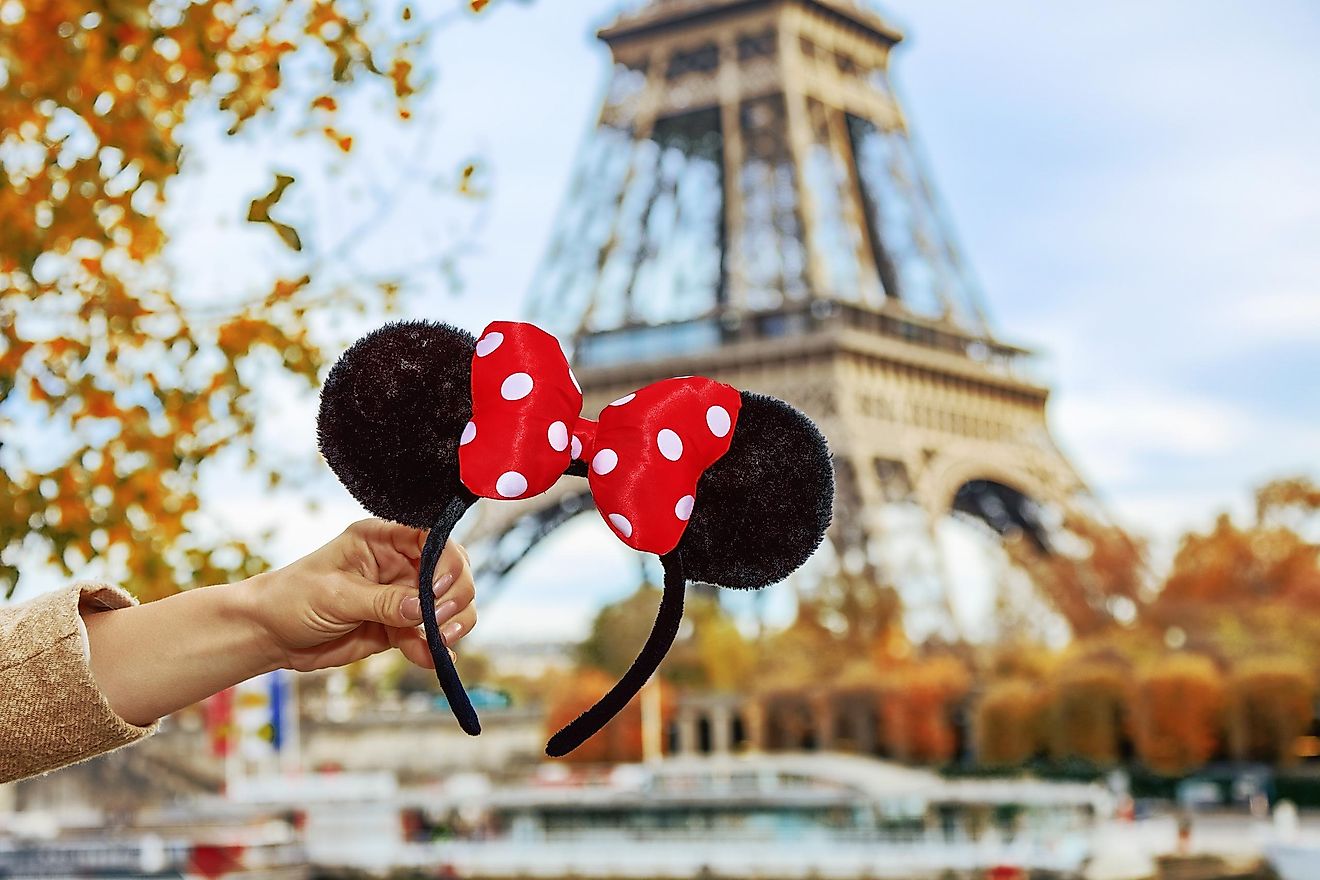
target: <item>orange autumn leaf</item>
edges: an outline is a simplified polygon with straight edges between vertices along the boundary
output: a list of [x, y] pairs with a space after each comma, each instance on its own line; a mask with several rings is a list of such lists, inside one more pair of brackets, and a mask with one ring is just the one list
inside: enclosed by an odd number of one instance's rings
[[[401, 86], [414, 87], [407, 69], [381, 70], [373, 59], [398, 57], [419, 35], [419, 26], [377, 20], [332, 0], [288, 0], [238, 5], [208, 0], [178, 4], [88, 4], [65, 0], [19, 3], [0, 26], [0, 115], [14, 151], [32, 153], [36, 162], [0, 166], [0, 270], [18, 321], [0, 319], [0, 405], [41, 413], [6, 427], [5, 445], [17, 453], [0, 465], [0, 596], [13, 592], [19, 572], [7, 560], [18, 545], [72, 576], [69, 560], [90, 555], [94, 530], [98, 554], [124, 559], [123, 584], [144, 599], [169, 594], [182, 584], [244, 578], [264, 563], [258, 555], [220, 530], [191, 528], [201, 478], [209, 460], [227, 451], [261, 464], [255, 444], [259, 379], [242, 365], [249, 356], [311, 385], [325, 359], [307, 330], [312, 307], [357, 309], [379, 297], [370, 285], [318, 301], [317, 271], [296, 271], [236, 303], [233, 290], [216, 291], [215, 301], [184, 304], [169, 286], [166, 210], [181, 168], [180, 124], [191, 113], [220, 113], [230, 135], [242, 136], [250, 123], [289, 104], [308, 116], [334, 113], [354, 87], [378, 89], [396, 101]], [[239, 218], [245, 208], [297, 254], [303, 243], [272, 192], [245, 206], [235, 193], [230, 215]], [[24, 452], [64, 450], [39, 468], [18, 468]], [[87, 144], [71, 154], [65, 147], [70, 119], [84, 127]], [[346, 153], [353, 145], [353, 132], [336, 129], [333, 140]]]
[[403, 98], [411, 94], [414, 90], [410, 80], [413, 65], [408, 60], [401, 58], [396, 58], [391, 67], [390, 76], [393, 81], [396, 97]]

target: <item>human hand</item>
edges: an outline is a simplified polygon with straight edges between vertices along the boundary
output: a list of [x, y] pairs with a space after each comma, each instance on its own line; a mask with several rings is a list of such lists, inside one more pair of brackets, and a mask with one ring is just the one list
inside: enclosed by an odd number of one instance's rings
[[[276, 665], [302, 671], [341, 666], [394, 647], [419, 666], [435, 668], [420, 623], [422, 619], [417, 591], [418, 567], [426, 532], [376, 519], [367, 519], [352, 524], [341, 535], [307, 556], [283, 568], [257, 576], [243, 584], [251, 591], [253, 613], [267, 639]], [[466, 551], [452, 539], [445, 547], [436, 568], [437, 622], [448, 646], [452, 646], [475, 626], [474, 585]]]

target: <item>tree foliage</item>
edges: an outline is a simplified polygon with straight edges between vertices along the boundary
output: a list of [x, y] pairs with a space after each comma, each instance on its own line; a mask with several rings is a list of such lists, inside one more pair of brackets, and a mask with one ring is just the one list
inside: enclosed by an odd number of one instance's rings
[[1053, 679], [1050, 703], [1046, 720], [1047, 742], [1051, 756], [1057, 760], [1078, 758], [1099, 766], [1109, 766], [1118, 762], [1123, 752], [1122, 744], [1130, 734], [1129, 708], [1132, 696], [1128, 670], [1120, 663], [1091, 659], [1083, 659], [1064, 666]]
[[1005, 545], [1011, 559], [1026, 571], [1043, 597], [1068, 623], [1074, 635], [1085, 637], [1113, 626], [1120, 607], [1134, 607], [1142, 598], [1142, 588], [1147, 579], [1144, 570], [1144, 546], [1118, 527], [1080, 516], [1072, 516], [1066, 522], [1060, 545], [1045, 551], [1022, 537], [1009, 540]]
[[[350, 88], [378, 89], [406, 119], [417, 83], [413, 59], [429, 28], [404, 7], [402, 16], [372, 18], [368, 5], [350, 0], [169, 0], [147, 4], [120, 0], [8, 0], [0, 8], [0, 418], [5, 444], [0, 456], [0, 595], [15, 588], [18, 551], [49, 560], [70, 573], [95, 555], [116, 560], [128, 587], [147, 599], [171, 592], [183, 584], [213, 582], [247, 574], [263, 564], [252, 550], [203, 517], [196, 495], [204, 462], [226, 453], [255, 464], [256, 378], [276, 372], [314, 386], [324, 357], [309, 329], [309, 312], [338, 307], [363, 308], [372, 297], [388, 298], [393, 289], [321, 289], [314, 260], [262, 291], [225, 291], [224, 302], [188, 303], [174, 290], [178, 269], [164, 259], [168, 231], [162, 218], [188, 154], [181, 134], [184, 120], [210, 113], [234, 136], [282, 107], [305, 115], [304, 129], [345, 154], [353, 149], [353, 135], [340, 120], [339, 105]], [[295, 228], [278, 220], [278, 203], [294, 178], [281, 175], [268, 194], [233, 210], [269, 227], [293, 252], [305, 248]]]
[[976, 740], [976, 754], [981, 763], [992, 766], [999, 765], [1014, 766], [1022, 764], [1041, 751], [1045, 738], [1043, 726], [1047, 698], [1037, 683], [1021, 679], [1008, 679], [993, 683], [977, 703], [974, 728]]
[[[638, 695], [595, 735], [564, 758], [568, 762], [581, 764], [627, 762], [637, 762], [643, 758], [643, 734], [642, 695]], [[560, 729], [594, 704], [614, 683], [614, 677], [595, 669], [586, 668], [558, 681], [551, 690], [547, 701], [545, 723], [547, 736]], [[664, 682], [654, 682], [647, 685], [660, 687], [660, 721], [662, 731], [668, 727], [673, 717], [674, 699], [672, 689]]]
[[[1304, 479], [1287, 479], [1261, 487], [1255, 521], [1241, 527], [1225, 517], [1208, 533], [1187, 535], [1162, 584], [1146, 567], [1140, 547], [1110, 527], [1074, 523], [1062, 559], [1027, 558], [1076, 629], [1074, 641], [1060, 649], [1016, 636], [986, 645], [911, 645], [901, 632], [896, 598], [874, 578], [863, 587], [863, 602], [845, 602], [847, 577], [799, 599], [795, 621], [749, 645], [717, 606], [692, 602], [684, 634], [667, 664], [666, 680], [687, 690], [737, 689], [764, 710], [770, 748], [799, 748], [827, 737], [834, 747], [879, 747], [889, 758], [920, 763], [942, 763], [958, 758], [962, 721], [969, 717], [978, 761], [1012, 767], [1042, 757], [1106, 767], [1135, 760], [1161, 773], [1186, 773], [1221, 755], [1286, 764], [1311, 723], [1320, 659], [1320, 622], [1297, 609], [1309, 607], [1316, 546], [1307, 530], [1316, 525], [1316, 490]], [[631, 662], [654, 617], [659, 593], [651, 588], [601, 612], [583, 656], [616, 675]], [[1114, 597], [1130, 602], [1125, 614], [1115, 614]], [[855, 729], [858, 722], [875, 725], [875, 735]]]
[[[661, 665], [660, 674], [666, 680], [685, 687], [719, 691], [733, 690], [748, 685], [757, 665], [756, 649], [742, 634], [730, 616], [715, 599], [697, 595], [686, 600], [684, 623], [674, 644]], [[631, 665], [653, 626], [660, 600], [660, 589], [644, 584], [633, 594], [617, 602], [604, 605], [594, 619], [588, 635], [575, 649], [578, 663], [618, 677]]]
[[888, 753], [900, 759], [920, 763], [943, 764], [957, 756], [958, 740], [953, 720], [971, 686], [970, 672], [961, 660], [945, 655], [916, 661], [888, 671], [883, 678], [880, 712], [883, 744]]
[[1162, 658], [1139, 676], [1134, 709], [1136, 740], [1139, 755], [1146, 765], [1157, 771], [1170, 774], [1183, 773], [1201, 766], [1216, 752], [1222, 741], [1222, 724], [1225, 705], [1225, 684], [1222, 673], [1209, 658], [1198, 654], [1174, 653]]
[[617, 678], [631, 665], [652, 627], [659, 606], [661, 591], [653, 586], [644, 583], [639, 589], [625, 599], [603, 606], [594, 617], [588, 636], [576, 647], [576, 659], [582, 665], [602, 671]]
[[1312, 609], [1320, 608], [1320, 546], [1310, 543], [1291, 528], [1258, 522], [1247, 527], [1239, 527], [1226, 515], [1221, 515], [1209, 533], [1189, 534], [1183, 538], [1160, 597], [1161, 604], [1175, 613], [1183, 607], [1238, 605], [1278, 600]]
[[717, 692], [728, 692], [743, 689], [751, 684], [757, 672], [758, 660], [756, 647], [743, 635], [732, 618], [714, 597], [698, 595], [687, 600], [685, 611], [686, 626], [663, 665], [665, 678], [676, 685]]
[[1257, 522], [1264, 524], [1285, 524], [1290, 521], [1294, 528], [1300, 531], [1315, 523], [1320, 514], [1320, 486], [1307, 476], [1294, 476], [1273, 480], [1263, 485], [1255, 493]]
[[1306, 667], [1292, 657], [1261, 657], [1244, 663], [1234, 670], [1229, 682], [1230, 725], [1229, 736], [1232, 752], [1238, 759], [1287, 764], [1295, 760], [1295, 744], [1298, 737], [1305, 733], [1313, 717], [1314, 680]]

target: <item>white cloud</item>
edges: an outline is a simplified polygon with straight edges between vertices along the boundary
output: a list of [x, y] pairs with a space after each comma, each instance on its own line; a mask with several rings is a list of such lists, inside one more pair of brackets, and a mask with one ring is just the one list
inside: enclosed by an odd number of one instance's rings
[[1265, 291], [1228, 304], [1217, 312], [1216, 319], [1226, 337], [1235, 337], [1256, 348], [1272, 344], [1310, 343], [1320, 347], [1320, 281], [1314, 290]]
[[1118, 386], [1094, 394], [1065, 396], [1057, 402], [1054, 420], [1068, 447], [1074, 450], [1085, 467], [1100, 483], [1127, 483], [1142, 476], [1146, 458], [1160, 453], [1199, 459], [1224, 453], [1241, 445], [1250, 434], [1247, 420], [1228, 402], [1144, 387]]

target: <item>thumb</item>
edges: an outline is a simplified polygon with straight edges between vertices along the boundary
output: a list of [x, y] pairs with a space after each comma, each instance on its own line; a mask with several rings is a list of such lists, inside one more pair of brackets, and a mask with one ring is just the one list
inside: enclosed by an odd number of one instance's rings
[[352, 577], [344, 588], [336, 592], [336, 611], [346, 619], [356, 622], [375, 622], [395, 628], [415, 627], [422, 619], [417, 593], [415, 589], [397, 585], [382, 585], [364, 578]]

